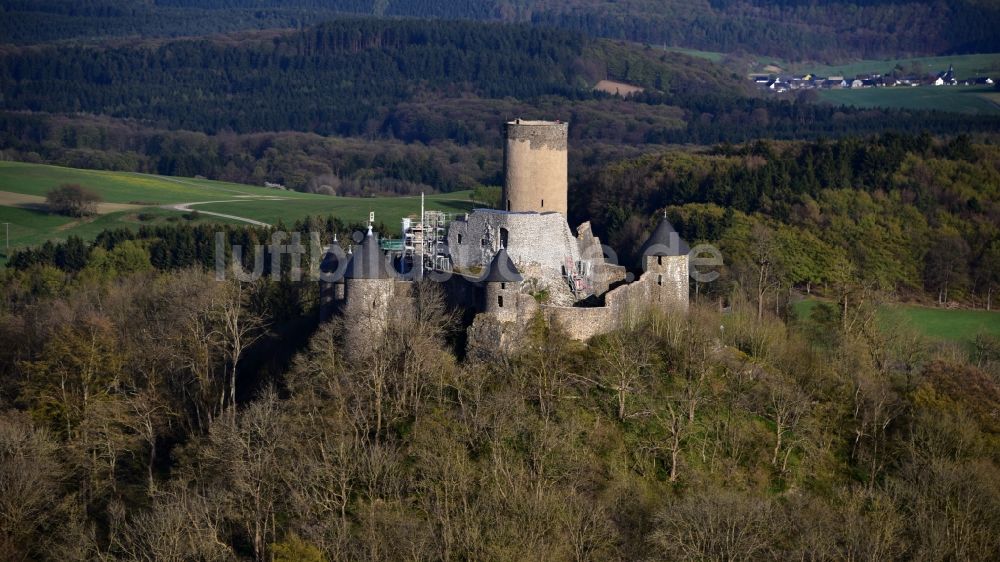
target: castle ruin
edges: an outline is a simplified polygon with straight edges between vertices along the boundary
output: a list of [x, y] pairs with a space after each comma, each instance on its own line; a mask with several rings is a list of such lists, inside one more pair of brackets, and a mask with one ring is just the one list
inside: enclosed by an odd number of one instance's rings
[[664, 217], [641, 248], [642, 275], [632, 281], [624, 266], [609, 262], [588, 221], [578, 226], [575, 235], [567, 221], [568, 186], [567, 149], [568, 123], [516, 120], [505, 124], [504, 178], [500, 209], [476, 209], [446, 224], [425, 214], [419, 222], [404, 221], [405, 248], [412, 248], [414, 235], [420, 250], [395, 256], [383, 250], [371, 230], [352, 247], [341, 277], [324, 285], [321, 301], [326, 309], [337, 311], [349, 319], [357, 345], [361, 345], [386, 324], [386, 305], [394, 296], [409, 294], [409, 285], [425, 273], [448, 280], [447, 296], [451, 305], [474, 314], [466, 314], [469, 346], [486, 345], [502, 350], [515, 349], [529, 322], [540, 314], [547, 322], [560, 325], [573, 339], [582, 340], [632, 324], [654, 308], [669, 314], [685, 314], [688, 309], [688, 247]]

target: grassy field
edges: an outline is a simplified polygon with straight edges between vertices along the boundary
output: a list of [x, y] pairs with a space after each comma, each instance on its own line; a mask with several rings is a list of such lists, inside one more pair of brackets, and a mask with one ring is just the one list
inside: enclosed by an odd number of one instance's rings
[[[717, 63], [722, 62], [727, 55], [726, 53], [718, 52], [706, 51], [676, 47], [667, 47], [666, 51], [679, 53]], [[764, 67], [776, 66], [784, 70], [792, 65], [789, 62], [776, 56], [762, 55], [747, 55], [747, 57], [755, 61], [753, 71], [763, 71]]]
[[275, 190], [261, 187], [189, 178], [173, 178], [143, 174], [87, 170], [14, 162], [0, 162], [0, 191], [5, 191], [40, 196], [44, 196], [50, 189], [64, 183], [77, 183], [98, 193], [104, 201], [115, 203], [133, 203], [153, 205], [223, 199], [241, 195], [273, 196], [279, 193]]
[[688, 49], [679, 47], [668, 47], [665, 49], [669, 52], [674, 52], [679, 53], [693, 57], [705, 59], [714, 62], [720, 62], [725, 57], [725, 53], [704, 51], [692, 49]]
[[[376, 220], [397, 228], [401, 217], [419, 213], [420, 197], [350, 198], [283, 191], [254, 186], [189, 178], [178, 178], [132, 173], [96, 171], [14, 162], [0, 162], [0, 192], [44, 196], [47, 191], [64, 183], [79, 184], [99, 194], [105, 202], [136, 204], [135, 208], [82, 219], [53, 215], [33, 205], [0, 206], [0, 223], [9, 223], [10, 249], [39, 244], [47, 240], [62, 240], [72, 235], [92, 240], [103, 229], [162, 223], [179, 220], [218, 223], [239, 223], [239, 220], [211, 216], [204, 212], [217, 212], [274, 224], [280, 221], [289, 224], [302, 217], [334, 215], [348, 222], [364, 222], [370, 210], [375, 212]], [[426, 209], [460, 213], [471, 208], [468, 191], [447, 194], [431, 195], [426, 198]], [[160, 207], [161, 205], [195, 203], [191, 209], [201, 211], [194, 220], [185, 212]], [[6, 234], [5, 225], [0, 224], [0, 237]], [[5, 255], [4, 247], [0, 245], [0, 255]]]
[[[775, 56], [759, 55], [747, 55], [756, 61], [752, 72], [765, 72], [764, 68], [771, 65], [779, 67], [784, 72], [801, 74], [812, 73], [824, 76], [837, 75], [852, 77], [861, 74], [879, 73], [888, 74], [899, 64], [913, 73], [921, 69], [923, 74], [937, 74], [952, 65], [958, 78], [963, 79], [976, 76], [990, 76], [996, 79], [1000, 76], [1000, 53], [989, 53], [935, 57], [920, 57], [882, 60], [870, 59], [841, 64], [829, 65], [807, 62], [790, 62]], [[667, 51], [680, 53], [718, 63], [725, 59], [726, 53], [688, 49], [677, 47], [667, 47]]]
[[963, 79], [975, 76], [986, 75], [996, 78], [1000, 77], [1000, 53], [935, 57], [926, 57], [886, 60], [865, 60], [839, 65], [813, 65], [806, 63], [791, 65], [790, 71], [806, 73], [810, 72], [825, 76], [832, 75], [842, 75], [852, 77], [859, 74], [878, 73], [886, 74], [899, 64], [912, 71], [916, 64], [923, 68], [925, 73], [935, 74], [946, 69], [953, 64], [957, 79]]
[[[882, 323], [893, 325], [898, 321], [911, 325], [928, 338], [939, 340], [970, 343], [978, 334], [987, 334], [1000, 337], [1000, 312], [996, 311], [948, 309], [936, 308], [914, 305], [890, 305], [880, 311]], [[821, 301], [814, 299], [798, 301], [793, 306], [796, 316], [807, 317]]]
[[874, 88], [851, 90], [819, 90], [820, 99], [833, 104], [863, 107], [891, 107], [918, 110], [939, 110], [978, 115], [1000, 115], [1000, 106], [997, 102], [995, 90], [987, 86], [922, 86], [916, 87]]
[[[382, 222], [389, 226], [398, 226], [402, 217], [419, 213], [421, 198], [417, 197], [368, 198], [338, 198], [328, 197], [322, 201], [304, 200], [272, 201], [250, 200], [199, 205], [193, 208], [198, 210], [232, 214], [273, 224], [281, 220], [288, 222], [290, 218], [297, 218], [309, 215], [334, 215], [350, 221], [361, 222], [366, 220], [370, 211], [375, 211], [377, 221]], [[467, 192], [430, 196], [426, 198], [427, 209], [456, 213], [465, 211], [470, 208]]]
[[916, 327], [928, 337], [935, 339], [958, 341], [971, 341], [979, 334], [983, 333], [1000, 337], [1000, 312], [979, 310], [951, 310], [909, 305], [893, 307], [884, 313], [887, 319], [895, 316]]

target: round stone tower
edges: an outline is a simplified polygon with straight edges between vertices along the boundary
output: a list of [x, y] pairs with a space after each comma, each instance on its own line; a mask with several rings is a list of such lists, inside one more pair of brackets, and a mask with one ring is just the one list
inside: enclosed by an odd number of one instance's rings
[[505, 178], [502, 193], [502, 207], [508, 211], [558, 212], [567, 215], [568, 167], [567, 147], [568, 123], [557, 121], [531, 121], [518, 119], [505, 124], [505, 141], [504, 162]]
[[347, 344], [349, 353], [364, 351], [372, 345], [387, 327], [389, 302], [394, 294], [394, 274], [381, 251], [377, 239], [370, 229], [360, 245], [356, 246], [348, 262], [345, 274], [344, 315], [348, 328]]
[[519, 288], [523, 278], [504, 248], [501, 247], [494, 257], [484, 275], [480, 280], [484, 285], [484, 299], [483, 308], [484, 312], [491, 314], [500, 322], [517, 321]]
[[690, 249], [687, 243], [681, 239], [665, 215], [656, 228], [640, 249], [641, 263], [644, 273], [641, 279], [648, 279], [652, 301], [667, 312], [687, 312], [689, 308], [689, 257]]

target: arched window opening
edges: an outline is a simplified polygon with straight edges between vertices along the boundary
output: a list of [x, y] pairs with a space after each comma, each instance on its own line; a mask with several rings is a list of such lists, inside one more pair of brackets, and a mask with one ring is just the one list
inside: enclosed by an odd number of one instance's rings
[[504, 306], [503, 301], [503, 297], [502, 295], [498, 295], [497, 299], [498, 303], [498, 307], [502, 308]]
[[508, 248], [509, 234], [508, 229], [500, 227], [500, 243], [502, 248]]

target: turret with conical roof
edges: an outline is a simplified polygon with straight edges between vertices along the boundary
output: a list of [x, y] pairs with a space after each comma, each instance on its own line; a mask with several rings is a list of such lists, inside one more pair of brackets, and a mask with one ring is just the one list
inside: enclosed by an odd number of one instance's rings
[[667, 218], [664, 215], [657, 226], [649, 237], [643, 244], [640, 249], [640, 256], [642, 256], [642, 265], [645, 270], [647, 267], [647, 262], [649, 257], [673, 256], [687, 255], [690, 251], [689, 246], [679, 235]]
[[523, 281], [523, 278], [507, 252], [506, 248], [501, 247], [492, 260], [484, 274], [480, 279], [481, 282], [489, 283], [496, 282], [506, 282], [517, 283]]
[[520, 285], [523, 280], [522, 276], [508, 254], [505, 248], [501, 247], [494, 256], [480, 280], [484, 285], [485, 302], [483, 307], [485, 312], [493, 314], [500, 322], [513, 321], [517, 319], [518, 297], [520, 290]]
[[342, 303], [345, 297], [345, 285], [344, 274], [349, 256], [344, 253], [334, 236], [333, 242], [324, 252], [322, 260], [319, 266], [320, 276], [320, 312], [321, 320], [329, 320], [339, 303]]
[[395, 293], [395, 274], [379, 247], [378, 240], [369, 227], [369, 231], [359, 245], [355, 246], [349, 258], [345, 274], [345, 299], [344, 312], [345, 320], [350, 326], [348, 344], [353, 353], [378, 342], [378, 336], [387, 328], [389, 302]]
[[682, 239], [664, 214], [656, 228], [640, 249], [640, 259], [644, 274], [640, 278], [649, 284], [652, 302], [664, 310], [687, 312], [689, 303], [688, 277], [689, 273], [688, 256], [690, 249], [687, 243]]
[[395, 276], [387, 264], [386, 259], [379, 246], [378, 240], [369, 226], [368, 232], [352, 254], [345, 273], [345, 278], [358, 280], [363, 279], [373, 280], [380, 279], [391, 279]]

